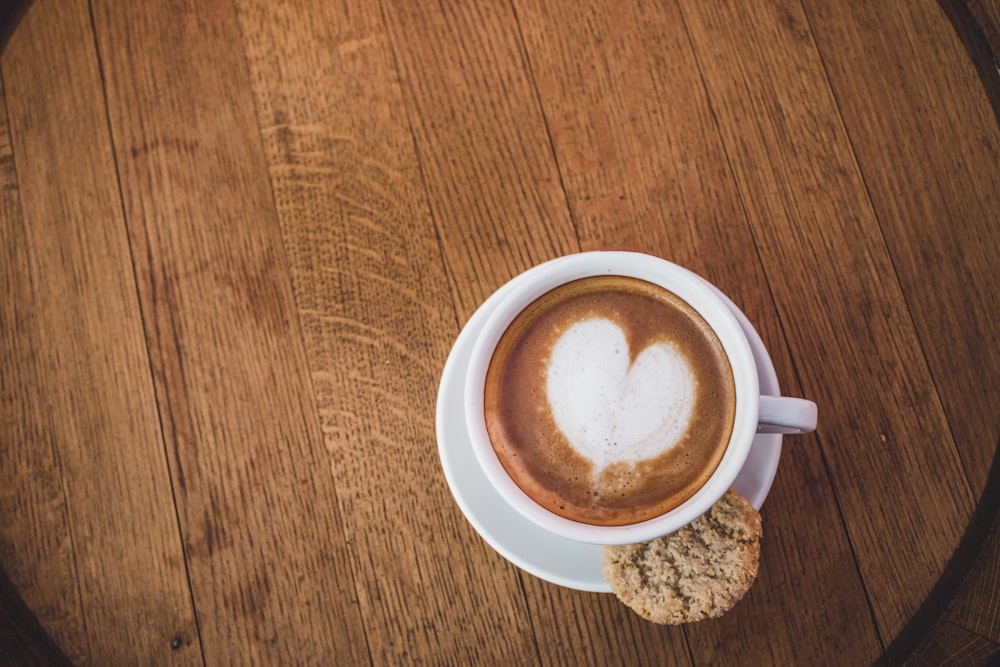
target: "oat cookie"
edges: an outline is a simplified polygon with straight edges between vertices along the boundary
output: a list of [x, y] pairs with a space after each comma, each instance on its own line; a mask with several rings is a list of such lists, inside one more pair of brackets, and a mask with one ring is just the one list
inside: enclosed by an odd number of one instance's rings
[[655, 623], [677, 624], [718, 617], [735, 605], [749, 589], [758, 574], [762, 525], [760, 514], [741, 496], [731, 489], [704, 515], [673, 534], [640, 544], [605, 547], [603, 553], [604, 575], [619, 599], [642, 617]]

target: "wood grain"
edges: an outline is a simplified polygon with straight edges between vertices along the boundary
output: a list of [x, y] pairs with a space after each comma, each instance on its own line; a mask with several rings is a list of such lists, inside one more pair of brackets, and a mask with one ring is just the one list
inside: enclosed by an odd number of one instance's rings
[[[991, 262], [1000, 252], [1000, 236], [994, 214], [1000, 204], [1000, 131], [993, 111], [971, 63], [945, 56], [963, 48], [935, 2], [916, 2], [897, 8], [862, 5], [832, 5], [805, 2], [829, 76], [901, 286], [975, 498], [981, 495], [1000, 433], [1000, 351], [983, 342], [1000, 339], [1000, 278]], [[921, 172], [915, 167], [933, 160], [944, 167], [944, 173]], [[933, 278], [935, 296], [927, 296], [927, 266], [937, 266]], [[985, 398], [970, 406], [967, 397], [971, 392]], [[886, 65], [873, 71], [868, 64], [873, 57]], [[912, 234], [914, 220], [921, 220], [921, 233]], [[862, 28], [869, 25], [885, 26], [879, 33]], [[934, 86], [935, 96], [928, 95], [927, 86]]]
[[[813, 2], [478, 0], [472, 2], [193, 0], [34, 0], [0, 50], [0, 542], [0, 562], [18, 596], [0, 591], [0, 664], [60, 663], [31, 616], [76, 664], [896, 664], [926, 635], [913, 664], [985, 664], [1000, 645], [996, 532], [949, 609], [957, 559], [971, 534], [984, 535], [998, 430], [998, 321], [1000, 131], [991, 63], [980, 63], [956, 7], [920, 0], [901, 6]], [[785, 441], [781, 465], [765, 506], [761, 573], [747, 597], [724, 618], [677, 629], [645, 623], [613, 597], [560, 588], [518, 570], [479, 537], [449, 494], [436, 451], [434, 414], [441, 369], [460, 327], [491, 292], [520, 271], [559, 254], [608, 247], [669, 257], [711, 279], [747, 313], [771, 352], [783, 391], [819, 402], [820, 431]], [[997, 2], [976, 0], [967, 10], [987, 28]]]
[[[821, 3], [806, 2], [809, 16], [875, 209], [911, 313], [974, 496], [997, 508], [996, 490], [986, 488], [1000, 432], [1000, 350], [982, 343], [1000, 337], [1000, 282], [994, 266], [1000, 243], [995, 212], [1000, 202], [1000, 127], [972, 63], [945, 56], [961, 48], [957, 36], [934, 3], [909, 3], [889, 13], [886, 7], [857, 5], [836, 10]], [[996, 561], [991, 575], [988, 561], [978, 569], [978, 579], [964, 586], [963, 604], [982, 612], [996, 607]], [[943, 172], [922, 172], [919, 167], [931, 161], [947, 166]], [[965, 618], [987, 628], [991, 625], [988, 613]], [[872, 70], [867, 64], [873, 57], [887, 66]], [[933, 290], [928, 290], [928, 267], [933, 265]], [[884, 25], [880, 35], [862, 26]], [[913, 234], [914, 221], [920, 221], [921, 233]], [[969, 406], [970, 394], [984, 398]], [[928, 85], [941, 94], [928, 95]]]
[[[895, 637], [938, 578], [971, 513], [973, 501], [945, 415], [883, 237], [802, 8], [794, 3], [735, 8], [713, 3], [682, 3], [684, 16], [764, 266], [805, 392], [825, 408], [825, 418], [818, 433], [883, 640]], [[868, 442], [838, 443], [837, 433], [849, 433]], [[854, 391], [834, 391], [834, 387], [854, 387]], [[905, 555], [895, 546], [908, 544]], [[809, 312], [807, 321], [795, 315]]]
[[595, 667], [612, 664], [626, 665], [644, 663], [682, 666], [693, 664], [689, 647], [682, 628], [654, 625], [644, 621], [621, 604], [614, 595], [586, 593], [562, 588], [528, 575], [522, 575], [531, 613], [533, 630], [538, 639], [538, 664], [558, 666], [569, 664], [587, 665]]
[[542, 261], [580, 250], [559, 177], [512, 8], [506, 2], [460, 3], [418, 6], [397, 0], [384, 0], [385, 21], [400, 76], [416, 150], [460, 320], [464, 322], [489, 294], [516, 274]]
[[302, 335], [293, 302], [287, 262], [277, 221], [234, 7], [226, 3], [119, 4], [95, 2], [94, 19], [108, 99], [108, 109], [148, 341], [206, 663], [255, 664], [326, 661], [343, 664], [365, 660], [367, 652], [336, 492], [307, 370]]
[[[24, 411], [12, 426], [23, 431], [4, 434], [4, 473], [19, 476], [3, 489], [32, 489], [38, 495], [22, 497], [28, 506], [4, 494], [12, 520], [22, 522], [13, 547], [28, 561], [7, 561], [31, 605], [78, 664], [201, 662], [196, 627], [173, 506], [86, 2], [31, 7], [3, 53], [2, 69], [8, 104], [13, 167], [17, 176], [20, 216], [13, 207], [5, 207], [6, 252], [14, 251], [13, 293], [23, 295], [22, 308], [28, 309], [14, 315], [26, 329], [3, 327], [20, 359], [33, 365], [11, 376], [5, 364], [5, 402], [14, 402]], [[190, 644], [188, 651], [171, 650], [170, 640], [181, 635]], [[12, 396], [24, 393], [28, 401], [10, 401]]]
[[[4, 255], [0, 265], [0, 284], [6, 297], [0, 304], [0, 341], [0, 400], [3, 406], [0, 454], [0, 513], [7, 523], [1, 543], [4, 568], [27, 608], [34, 609], [51, 634], [65, 645], [78, 646], [78, 659], [86, 656], [79, 588], [75, 584], [75, 568], [66, 497], [48, 414], [48, 378], [41, 356], [44, 350], [42, 328], [32, 285], [27, 236], [22, 213], [6, 104], [0, 108], [0, 246]], [[10, 619], [12, 637], [22, 634]]]
[[[431, 206], [449, 276], [460, 283], [454, 289], [459, 317], [464, 320], [490, 291], [531, 264], [579, 249], [534, 88], [526, 74], [525, 54], [511, 8], [499, 3], [412, 8], [399, 3], [386, 3], [385, 18], [396, 52], [417, 151]], [[647, 649], [654, 660], [683, 665], [689, 660], [679, 630], [654, 628], [634, 621], [630, 612], [612, 598], [561, 591], [522, 573], [530, 625], [518, 625], [524, 635], [533, 634], [541, 664], [605, 664]]]
[[445, 663], [470, 663], [485, 655], [502, 662], [531, 662], [536, 650], [532, 635], [497, 632], [498, 627], [530, 625], [515, 570], [486, 547], [457, 510], [440, 471], [434, 435], [436, 385], [451, 343], [459, 329], [407, 119], [403, 97], [378, 5], [362, 2], [327, 3], [305, 0], [277, 7], [264, 1], [238, 3], [275, 199], [305, 337], [310, 372], [348, 537], [357, 550], [353, 563], [371, 659], [378, 664], [400, 664], [428, 654]]
[[[526, 72], [523, 49], [511, 9], [501, 3], [414, 9], [398, 3], [386, 3], [386, 25], [400, 50], [396, 52], [417, 150], [434, 217], [449, 275], [460, 283], [453, 290], [460, 319], [465, 320], [477, 304], [504, 281], [536, 262], [579, 249], [535, 93]], [[676, 629], [671, 642], [651, 641], [652, 632], [627, 617], [630, 613], [613, 599], [560, 591], [522, 573], [530, 623], [517, 625], [525, 636], [531, 634], [542, 664], [565, 664], [567, 660], [598, 664], [636, 654], [636, 646], [651, 647], [657, 659], [686, 662], [687, 656]], [[447, 89], [437, 83], [445, 77], [449, 81]]]

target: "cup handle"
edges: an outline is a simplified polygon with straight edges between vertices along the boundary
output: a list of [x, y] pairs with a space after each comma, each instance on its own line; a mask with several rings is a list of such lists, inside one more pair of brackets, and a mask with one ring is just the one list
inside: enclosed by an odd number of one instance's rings
[[814, 431], [817, 424], [817, 407], [815, 403], [805, 399], [781, 396], [761, 395], [760, 400], [757, 433], [803, 434]]

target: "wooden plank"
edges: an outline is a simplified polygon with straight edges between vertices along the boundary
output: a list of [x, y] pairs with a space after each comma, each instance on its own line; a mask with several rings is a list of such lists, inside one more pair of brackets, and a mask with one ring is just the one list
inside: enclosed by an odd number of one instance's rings
[[27, 235], [22, 214], [4, 91], [0, 85], [0, 183], [0, 292], [6, 296], [0, 303], [0, 433], [0, 516], [5, 517], [0, 529], [0, 563], [12, 582], [12, 595], [25, 600], [60, 646], [76, 647], [72, 655], [80, 661], [88, 655], [79, 590], [75, 583], [75, 569], [67, 504], [54, 443], [48, 403], [50, 373], [44, 369], [42, 324], [32, 284]]
[[460, 320], [464, 322], [489, 293], [521, 271], [550, 258], [580, 250], [527, 66], [514, 14], [509, 4], [494, 1], [436, 5], [384, 0], [384, 14], [407, 107], [430, 208], [444, 253], [449, 286], [456, 299]]
[[[516, 7], [565, 188], [585, 248], [619, 247], [668, 257], [710, 278], [733, 298], [756, 323], [773, 356], [786, 393], [800, 393], [762, 267], [677, 5], [642, 1], [624, 2], [555, 3], [518, 0]], [[765, 507], [765, 536], [760, 577], [746, 600], [719, 622], [694, 624], [686, 633], [696, 664], [725, 664], [727, 660], [751, 664], [815, 664], [835, 646], [846, 663], [869, 664], [882, 651], [861, 582], [815, 438], [789, 438], [773, 494]], [[644, 627], [642, 632], [654, 647], [678, 643], [667, 631]], [[784, 608], [788, 590], [793, 588], [807, 613], [790, 615]], [[795, 646], [793, 654], [780, 654], [782, 646]], [[797, 641], [775, 642], [774, 636], [786, 636]]]
[[[2, 62], [21, 220], [5, 205], [5, 252], [14, 253], [6, 279], [14, 281], [14, 366], [5, 365], [5, 404], [13, 404], [20, 415], [10, 440], [31, 451], [8, 451], [4, 458], [14, 464], [11, 492], [25, 495], [14, 509], [18, 532], [7, 534], [23, 549], [37, 548], [38, 563], [21, 564], [26, 600], [58, 639], [69, 657], [84, 664], [202, 662], [170, 487], [117, 184], [100, 77], [86, 2], [39, 3], [30, 7], [3, 53]], [[169, 643], [175, 636], [185, 637], [185, 651], [173, 651]], [[4, 165], [8, 180], [12, 174], [9, 156]], [[5, 486], [5, 509], [12, 506]]]
[[[1000, 340], [1000, 274], [995, 270], [1000, 250], [1000, 126], [976, 72], [956, 34], [935, 1], [911, 2], [899, 7], [858, 3], [829, 3], [804, 2], [837, 99], [918, 334], [975, 498], [981, 495], [1000, 435], [1000, 348], [983, 342]], [[921, 234], [913, 234], [914, 220], [921, 221]]]
[[[996, 506], [996, 496], [988, 500], [988, 478], [1000, 433], [1000, 349], [982, 342], [1000, 338], [1000, 280], [994, 267], [1000, 256], [1000, 158], [1000, 128], [989, 96], [943, 13], [947, 3], [917, 2], [893, 8], [855, 4], [832, 8], [823, 3], [805, 2], [811, 24], [815, 26], [817, 41], [881, 226], [940, 395], [974, 495]], [[992, 561], [987, 548], [949, 615], [958, 624], [998, 641], [998, 560], [995, 542]], [[920, 221], [921, 235], [913, 234], [913, 221]], [[873, 59], [885, 66], [870, 68]]]
[[570, 664], [598, 667], [611, 664], [657, 664], [677, 666], [696, 664], [692, 662], [684, 632], [680, 627], [654, 625], [642, 619], [627, 608], [612, 594], [597, 594], [572, 590], [553, 585], [525, 574], [524, 583], [539, 640], [539, 664], [556, 666]]
[[[535, 91], [512, 7], [497, 3], [412, 6], [401, 2], [386, 2], [385, 17], [400, 74], [431, 211], [439, 235], [460, 319], [464, 320], [490, 291], [518, 272], [540, 261], [579, 249]], [[604, 664], [632, 657], [641, 661], [645, 651], [672, 664], [688, 664], [689, 658], [680, 631], [655, 628], [639, 620], [614, 598], [563, 590], [526, 574], [521, 574], [539, 661], [543, 664]]]
[[328, 453], [324, 446], [273, 200], [235, 10], [228, 1], [211, 2], [93, 3], [93, 16], [108, 95], [108, 107], [147, 336], [206, 661], [212, 664], [355, 664], [369, 659]]
[[[862, 178], [801, 6], [793, 2], [749, 6], [683, 1], [681, 7], [729, 159], [805, 393], [817, 401], [824, 415], [818, 434], [883, 640], [894, 638], [936, 582], [970, 517], [973, 502], [942, 406]], [[838, 448], [838, 436], [844, 433], [869, 434], [870, 443]]]
[[531, 633], [497, 632], [497, 628], [530, 626], [515, 570], [507, 565], [472, 531], [447, 490], [436, 453], [434, 426], [436, 383], [457, 330], [457, 319], [424, 189], [392, 54], [377, 4], [312, 0], [283, 3], [241, 0], [238, 8], [277, 209], [286, 248], [327, 450], [330, 454], [347, 535], [358, 553], [353, 562], [368, 646], [375, 664], [401, 664], [427, 655], [444, 664], [468, 664], [484, 660], [515, 663], [533, 662], [535, 651]]

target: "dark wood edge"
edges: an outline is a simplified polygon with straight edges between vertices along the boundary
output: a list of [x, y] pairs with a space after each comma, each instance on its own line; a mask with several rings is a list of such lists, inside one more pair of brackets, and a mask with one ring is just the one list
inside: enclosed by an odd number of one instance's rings
[[1000, 442], [998, 442], [985, 487], [964, 534], [941, 576], [918, 610], [903, 629], [885, 650], [885, 662], [891, 665], [899, 665], [917, 659], [934, 645], [943, 626], [948, 611], [956, 599], [972, 585], [971, 580], [984, 548], [991, 534], [1000, 529]]
[[[894, 665], [917, 661], [931, 649], [942, 630], [947, 612], [957, 598], [971, 585], [970, 577], [991, 534], [1000, 529], [1000, 441], [994, 449], [994, 456], [984, 489], [964, 534], [942, 575], [916, 613], [886, 648], [884, 656], [887, 664]], [[996, 55], [1000, 52], [1000, 31], [985, 12], [976, 11], [964, 0], [938, 0], [939, 5], [963, 44], [977, 72], [998, 123], [1000, 125], [1000, 66]]]
[[5, 47], [10, 36], [16, 28], [23, 14], [32, 0], [0, 0], [0, 51]]
[[[986, 12], [978, 9], [979, 4], [971, 5], [965, 0], [938, 0], [938, 3], [965, 47], [971, 61], [975, 67], [995, 115], [1000, 124], [1000, 60], [1000, 27], [994, 23], [992, 17]], [[997, 6], [996, 14], [1000, 17], [1000, 0], [985, 0]]]
[[50, 638], [33, 613], [24, 602], [12, 581], [4, 570], [0, 567], [0, 622], [15, 639], [15, 644], [0, 650], [0, 662], [11, 652], [16, 652], [21, 659], [28, 654], [38, 663], [58, 667], [66, 666], [71, 667], [72, 663]]

